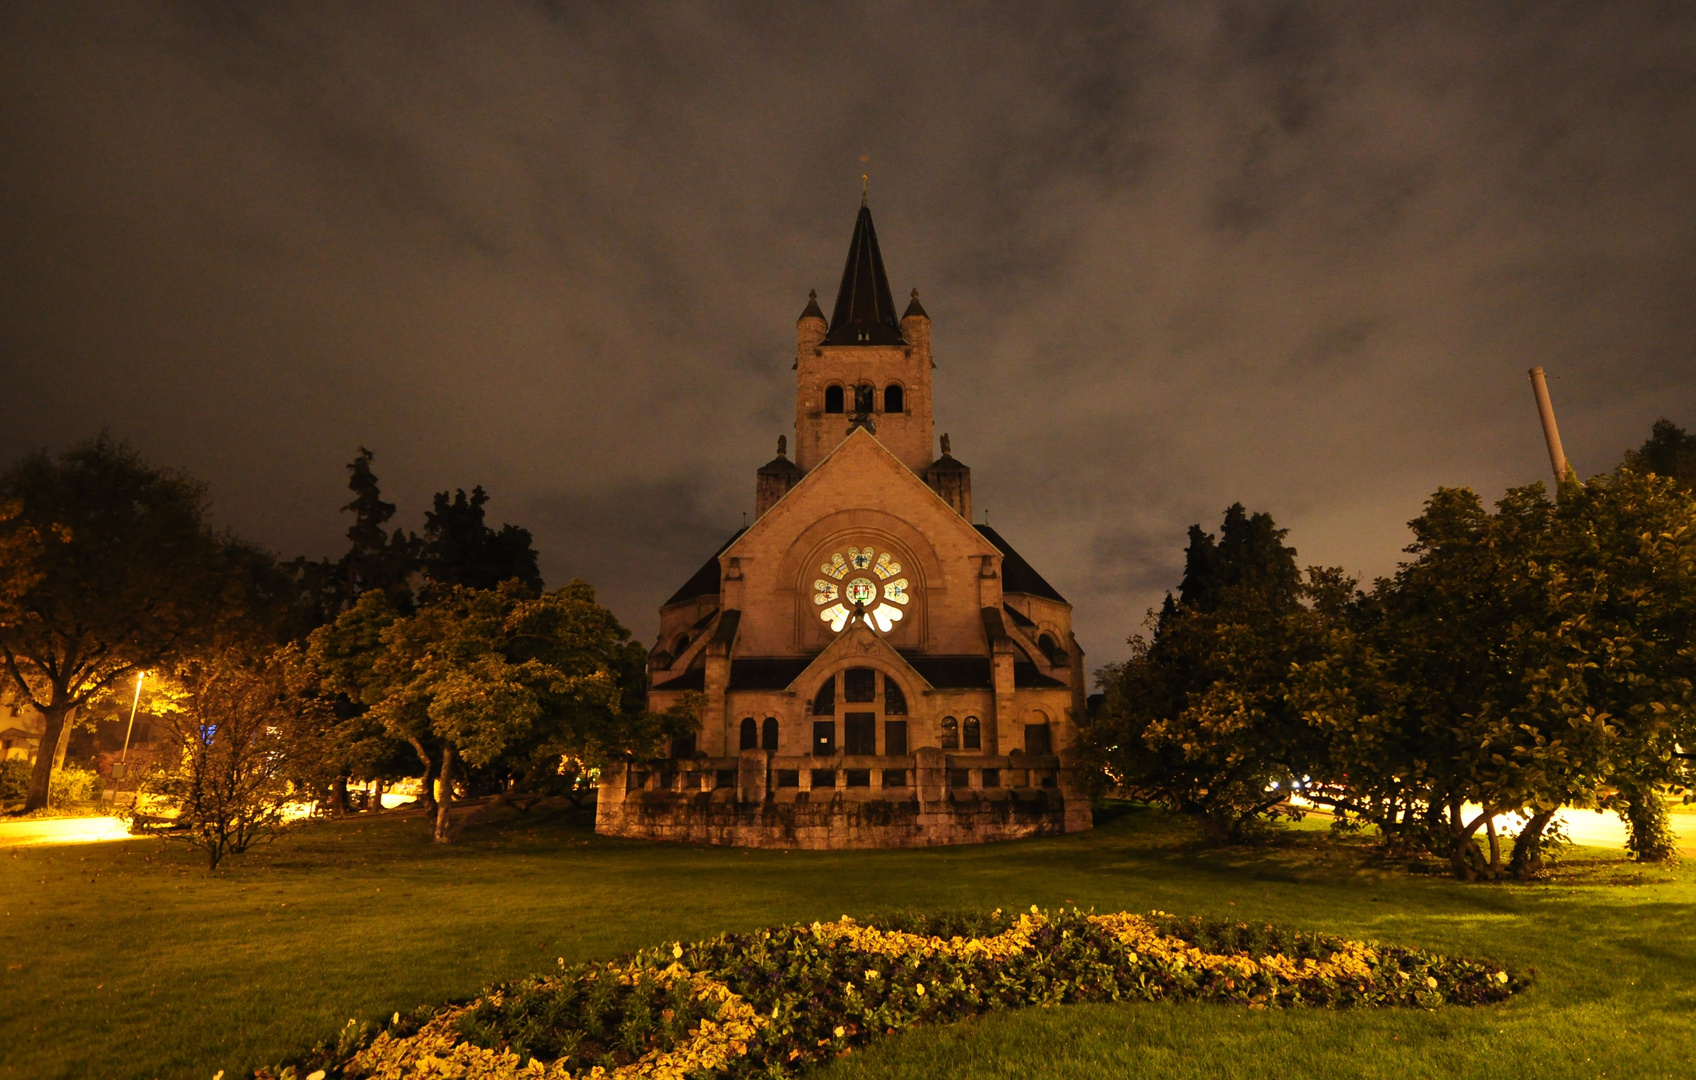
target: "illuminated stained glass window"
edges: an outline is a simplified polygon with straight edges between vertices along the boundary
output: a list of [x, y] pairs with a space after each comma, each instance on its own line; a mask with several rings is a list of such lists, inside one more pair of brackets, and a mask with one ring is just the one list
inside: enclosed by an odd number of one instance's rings
[[[848, 547], [845, 552], [834, 553], [820, 567], [821, 576], [812, 582], [813, 600], [821, 620], [829, 624], [833, 632], [839, 632], [860, 612], [882, 632], [887, 633], [904, 617], [903, 607], [912, 601], [912, 584], [908, 578], [898, 576], [903, 568], [890, 552], [879, 552], [874, 545]], [[877, 577], [856, 576], [846, 581], [851, 571], [868, 571]]]

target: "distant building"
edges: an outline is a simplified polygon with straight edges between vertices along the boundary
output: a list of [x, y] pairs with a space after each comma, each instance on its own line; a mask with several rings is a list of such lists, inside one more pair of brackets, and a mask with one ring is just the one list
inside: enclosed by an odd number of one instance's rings
[[933, 430], [931, 322], [916, 294], [898, 319], [868, 207], [862, 204], [830, 321], [812, 297], [798, 320], [795, 459], [780, 438], [776, 457], [756, 471], [756, 516], [661, 606], [659, 638], [651, 653], [650, 707], [661, 711], [692, 690], [708, 700], [699, 736], [673, 746], [670, 758], [615, 767], [602, 774], [597, 829], [614, 835], [760, 846], [869, 847], [959, 843], [1089, 829], [1092, 817], [1071, 771], [1085, 691], [1084, 659], [1072, 632], [1072, 607], [998, 532], [973, 520], [970, 469], [952, 456], [947, 434], [937, 455]]
[[34, 763], [45, 724], [44, 719], [34, 707], [18, 700], [12, 689], [0, 690], [0, 760], [22, 760]]

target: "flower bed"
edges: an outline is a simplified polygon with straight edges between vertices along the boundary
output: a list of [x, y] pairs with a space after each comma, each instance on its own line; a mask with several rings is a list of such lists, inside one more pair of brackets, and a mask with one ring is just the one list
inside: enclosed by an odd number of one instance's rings
[[1526, 977], [1486, 963], [1241, 923], [1170, 916], [1037, 911], [1018, 914], [891, 915], [865, 924], [851, 919], [775, 928], [646, 950], [617, 962], [579, 965], [489, 988], [471, 1003], [425, 1008], [381, 1026], [349, 1025], [335, 1047], [321, 1047], [290, 1064], [256, 1072], [257, 1080], [325, 1080], [326, 1076], [384, 1080], [544, 1078], [548, 1080], [784, 1076], [911, 1025], [944, 1023], [998, 1009], [1077, 1002], [1168, 999], [1236, 1003], [1255, 1008], [1473, 1005], [1502, 1001], [1528, 984]]

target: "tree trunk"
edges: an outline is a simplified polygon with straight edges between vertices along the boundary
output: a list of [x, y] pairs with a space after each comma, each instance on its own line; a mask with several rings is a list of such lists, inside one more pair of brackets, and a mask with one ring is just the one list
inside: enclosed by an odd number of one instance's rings
[[424, 767], [424, 773], [421, 783], [421, 792], [417, 804], [428, 812], [434, 812], [436, 808], [436, 801], [433, 788], [437, 768], [437, 764], [426, 750], [420, 739], [409, 740]]
[[1507, 867], [1509, 875], [1520, 880], [1528, 880], [1535, 877], [1542, 870], [1544, 863], [1544, 831], [1557, 812], [1557, 808], [1538, 811], [1531, 816], [1514, 839], [1514, 847]]
[[348, 776], [344, 774], [336, 777], [332, 784], [330, 803], [333, 817], [345, 817], [349, 812], [348, 785]]
[[58, 745], [68, 728], [75, 707], [61, 704], [50, 704], [42, 713], [44, 724], [33, 769], [24, 807], [25, 813], [48, 808], [51, 775], [54, 769]]
[[1493, 815], [1487, 819], [1486, 824], [1488, 843], [1490, 854], [1490, 869], [1492, 876], [1499, 876], [1502, 871], [1500, 842]]
[[437, 804], [434, 840], [440, 843], [451, 843], [454, 838], [451, 819], [451, 806], [453, 798], [453, 776], [454, 752], [452, 746], [443, 746], [440, 771], [441, 794]]
[[373, 793], [372, 797], [373, 801], [371, 808], [372, 812], [380, 812], [384, 809], [383, 804], [384, 789], [386, 785], [382, 777], [373, 781]]

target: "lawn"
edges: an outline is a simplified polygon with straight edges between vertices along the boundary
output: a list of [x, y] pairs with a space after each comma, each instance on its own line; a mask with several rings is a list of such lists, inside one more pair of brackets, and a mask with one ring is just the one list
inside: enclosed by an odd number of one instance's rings
[[474, 827], [456, 847], [432, 846], [421, 818], [400, 816], [312, 824], [210, 876], [190, 852], [147, 841], [11, 849], [0, 855], [0, 945], [5, 961], [0, 1031], [0, 1078], [210, 1076], [251, 1067], [332, 1035], [350, 1018], [375, 1019], [428, 1002], [469, 995], [488, 982], [668, 940], [889, 907], [1059, 906], [1222, 914], [1487, 958], [1538, 971], [1536, 986], [1505, 1006], [1434, 1011], [1257, 1011], [1207, 1004], [1064, 1007], [999, 1014], [951, 1027], [914, 1029], [840, 1060], [818, 1077], [1334, 1077], [1669, 1076], [1687, 1074], [1696, 1055], [1696, 871], [1631, 866], [1614, 853], [1579, 850], [1552, 881], [1536, 885], [1465, 885], [1375, 862], [1365, 847], [1302, 828], [1268, 848], [1203, 851], [1182, 824], [1141, 808], [1117, 807], [1093, 834], [991, 846], [921, 851], [797, 853], [654, 846], [594, 837], [586, 814], [540, 810]]

